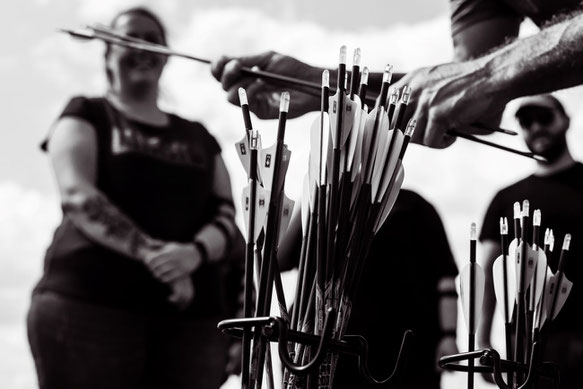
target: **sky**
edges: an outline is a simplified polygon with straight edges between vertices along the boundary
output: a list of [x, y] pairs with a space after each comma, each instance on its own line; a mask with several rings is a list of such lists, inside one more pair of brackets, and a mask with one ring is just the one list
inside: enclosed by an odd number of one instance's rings
[[[345, 1], [217, 0], [134, 1], [130, 0], [22, 0], [17, 2], [2, 2], [0, 9], [2, 51], [0, 55], [0, 98], [4, 127], [0, 133], [0, 388], [29, 389], [37, 386], [26, 339], [25, 318], [31, 291], [41, 274], [43, 254], [61, 217], [56, 189], [47, 159], [39, 150], [38, 145], [70, 97], [80, 94], [98, 95], [104, 92], [103, 47], [99, 42], [81, 43], [55, 31], [59, 28], [73, 28], [92, 23], [107, 23], [116, 12], [135, 4], [149, 5], [168, 25], [170, 45], [175, 49], [210, 59], [225, 55], [243, 55], [274, 49], [315, 65], [334, 66], [340, 45], [347, 44], [350, 54], [356, 46], [362, 49], [362, 64], [380, 71], [388, 62], [400, 71], [447, 61], [452, 57], [447, 0], [418, 0], [404, 1], [360, 0], [355, 10]], [[410, 147], [405, 163], [405, 187], [416, 190], [435, 206], [442, 217], [458, 266], [467, 262], [469, 229], [472, 222], [480, 223], [487, 204], [498, 189], [528, 174], [535, 167], [530, 160], [460, 140], [447, 150], [433, 150], [414, 145]], [[234, 198], [239, 198], [245, 179], [233, 145], [242, 135], [244, 129], [239, 109], [227, 103], [221, 87], [210, 75], [208, 66], [179, 59], [171, 59], [162, 78], [161, 104], [165, 109], [202, 122], [219, 141], [232, 179]], [[314, 114], [288, 121], [286, 141], [292, 153], [286, 188], [288, 196], [298, 201], [308, 153], [306, 141]], [[574, 156], [583, 160], [583, 118], [573, 113], [582, 112], [582, 90], [574, 89], [561, 94], [573, 119], [569, 138]], [[254, 124], [263, 136], [263, 145], [269, 145], [275, 138], [276, 122], [254, 119]], [[496, 135], [490, 139], [524, 150], [520, 139]], [[517, 129], [507, 112], [502, 125]], [[525, 25], [525, 35], [533, 31], [532, 26]], [[463, 348], [464, 341], [461, 335], [458, 344]]]

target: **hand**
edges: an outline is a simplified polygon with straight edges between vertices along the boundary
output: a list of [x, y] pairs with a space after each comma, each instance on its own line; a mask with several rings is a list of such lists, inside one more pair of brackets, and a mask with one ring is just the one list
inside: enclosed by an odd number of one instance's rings
[[[457, 347], [456, 340], [454, 336], [447, 335], [442, 337], [439, 342], [436, 349], [436, 361], [439, 361], [441, 357], [449, 355], [457, 354], [459, 352]], [[436, 368], [439, 372], [441, 370], [436, 362]]]
[[160, 249], [153, 252], [146, 258], [145, 263], [148, 268], [157, 279], [165, 283], [170, 283], [180, 278], [188, 276], [194, 271], [199, 268], [202, 263], [202, 258], [200, 253], [194, 244], [190, 244], [171, 242], [166, 242]]
[[393, 86], [401, 90], [406, 84], [412, 88], [412, 94], [405, 119], [405, 123], [411, 118], [416, 118], [417, 124], [412, 141], [435, 148], [444, 148], [450, 146], [456, 138], [445, 133], [450, 129], [468, 133], [481, 134], [489, 132], [469, 126], [473, 123], [486, 121], [490, 118], [498, 115], [502, 112], [507, 101], [503, 96], [495, 96], [488, 91], [492, 88], [488, 84], [489, 78], [484, 67], [477, 60], [457, 63], [451, 63], [418, 69], [409, 73]]
[[256, 67], [260, 70], [313, 82], [320, 83], [323, 69], [316, 68], [299, 61], [294, 58], [274, 52], [267, 52], [259, 55], [237, 58], [223, 57], [212, 63], [211, 70], [213, 75], [222, 85], [227, 94], [228, 101], [236, 105], [240, 104], [238, 94], [239, 87], [245, 88], [248, 98], [250, 110], [262, 119], [274, 119], [278, 117], [279, 113], [280, 96], [283, 91], [290, 91], [290, 110], [288, 114], [289, 118], [297, 117], [311, 111], [318, 110], [321, 102], [318, 97], [290, 89], [289, 87], [279, 85], [274, 81], [247, 76], [241, 72], [242, 67], [252, 68]]
[[167, 299], [181, 310], [185, 309], [192, 301], [195, 294], [194, 290], [194, 286], [190, 277], [186, 276], [173, 281], [170, 284], [171, 289], [171, 293]]

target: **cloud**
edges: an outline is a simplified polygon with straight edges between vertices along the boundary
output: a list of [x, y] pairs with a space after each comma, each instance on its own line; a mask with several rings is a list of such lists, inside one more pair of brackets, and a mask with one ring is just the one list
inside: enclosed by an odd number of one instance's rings
[[19, 389], [30, 389], [37, 386], [33, 363], [28, 346], [26, 335], [25, 317], [29, 306], [31, 292], [42, 272], [44, 251], [49, 243], [53, 232], [60, 218], [60, 212], [57, 199], [23, 187], [10, 181], [1, 181], [0, 186], [0, 255], [0, 306], [0, 356], [0, 387]]
[[29, 285], [40, 276], [44, 251], [48, 245], [60, 217], [60, 212], [58, 200], [35, 191], [26, 189], [16, 184], [5, 181], [0, 183], [0, 230], [0, 266], [3, 270], [0, 274], [0, 290], [4, 291], [8, 288], [18, 288], [25, 284]]

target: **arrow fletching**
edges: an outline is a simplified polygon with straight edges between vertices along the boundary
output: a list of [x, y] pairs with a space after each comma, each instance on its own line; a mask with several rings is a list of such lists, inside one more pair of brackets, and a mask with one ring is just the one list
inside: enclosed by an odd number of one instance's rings
[[353, 164], [358, 144], [359, 138], [361, 134], [362, 115], [365, 114], [362, 109], [360, 109], [361, 104], [360, 99], [358, 95], [354, 95], [354, 101], [356, 105], [353, 119], [351, 128], [349, 132], [349, 141], [346, 156], [343, 153], [342, 158], [347, 158], [347, 164], [348, 169], [352, 170], [354, 164]]
[[515, 251], [516, 255], [516, 284], [520, 286], [521, 274], [521, 268], [522, 254], [524, 249], [526, 257], [525, 271], [524, 282], [525, 288], [531, 283], [533, 278], [537, 259], [539, 254], [534, 250], [531, 247], [527, 242], [521, 241], [518, 245]]
[[541, 298], [546, 283], [547, 265], [547, 259], [545, 253], [540, 249], [535, 251], [537, 256], [534, 276], [532, 280], [530, 285], [531, 295], [531, 309], [537, 305]]
[[371, 194], [371, 202], [375, 202], [383, 175], [385, 164], [389, 156], [391, 140], [394, 131], [389, 131], [389, 122], [388, 117], [384, 111], [380, 118], [382, 119], [378, 129], [377, 138], [377, 144], [372, 146], [376, 148], [375, 156], [373, 162], [373, 171], [371, 183], [372, 187]]
[[[256, 191], [256, 201], [254, 233], [254, 241], [257, 240], [266, 222], [267, 218], [268, 204], [270, 196], [270, 192], [257, 184]], [[249, 185], [243, 188], [242, 195], [243, 214], [245, 222], [246, 232], [249, 228], [248, 222], [250, 206], [250, 187]]]
[[[509, 323], [511, 320], [515, 305], [516, 287], [516, 279], [515, 270], [516, 268], [510, 258], [501, 255], [494, 261], [493, 268], [493, 274], [494, 288], [499, 310], [505, 323]], [[504, 281], [506, 276], [506, 280], [507, 290], [505, 295], [504, 288]], [[504, 272], [504, 268], [506, 268], [506, 273]]]
[[351, 181], [355, 182], [357, 176], [361, 171], [360, 167], [362, 162], [364, 143], [365, 126], [366, 126], [368, 114], [367, 114], [366, 110], [361, 110], [360, 119], [356, 141], [353, 160], [351, 164], [352, 166], [351, 177]]
[[[480, 317], [484, 294], [485, 278], [482, 268], [476, 263], [468, 263], [462, 270], [460, 274], [460, 296], [462, 301], [463, 313], [468, 331], [470, 333], [475, 333]], [[474, 285], [475, 295], [475, 299], [473, 305], [470, 301], [470, 278], [471, 268], [474, 267], [475, 275], [475, 281]], [[470, 304], [474, 309], [474, 322], [472, 326], [470, 326]]]
[[388, 157], [386, 162], [386, 169], [383, 177], [382, 178], [381, 185], [378, 193], [377, 194], [377, 199], [382, 198], [385, 194], [391, 182], [394, 173], [398, 163], [400, 157], [400, 153], [405, 137], [404, 132], [396, 130], [390, 131], [393, 135], [391, 146]]
[[283, 194], [281, 210], [281, 216], [280, 221], [278, 243], [280, 244], [287, 231], [292, 215], [295, 202], [288, 197], [284, 194]]
[[394, 182], [385, 194], [383, 198], [383, 204], [381, 210], [380, 215], [374, 229], [375, 235], [382, 226], [386, 220], [395, 203], [397, 198], [404, 179], [405, 174], [403, 167], [401, 163], [399, 163], [395, 177]]
[[[552, 276], [548, 282], [547, 291], [546, 295], [544, 299], [545, 303], [545, 311], [543, 311], [543, 317], [541, 321], [541, 326], [547, 319], [554, 320], [564, 305], [572, 289], [573, 283], [567, 279], [564, 275], [558, 272]], [[551, 318], [551, 310], [553, 310], [553, 299], [555, 298], [554, 294], [557, 294], [555, 307]]]

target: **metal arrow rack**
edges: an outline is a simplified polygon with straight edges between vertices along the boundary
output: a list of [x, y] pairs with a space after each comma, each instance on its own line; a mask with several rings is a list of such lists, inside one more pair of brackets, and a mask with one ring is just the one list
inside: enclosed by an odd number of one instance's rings
[[[217, 327], [224, 333], [241, 339], [246, 329], [261, 328], [262, 334], [268, 341], [278, 343], [278, 353], [282, 363], [285, 367], [295, 374], [304, 376], [313, 373], [322, 362], [328, 352], [354, 356], [358, 358], [359, 373], [370, 383], [381, 384], [397, 381], [399, 373], [402, 371], [407, 359], [407, 351], [410, 347], [410, 343], [414, 335], [410, 330], [404, 332], [396, 364], [390, 373], [384, 378], [374, 377], [368, 367], [368, 341], [360, 335], [347, 335], [341, 340], [331, 339], [334, 311], [329, 310], [325, 320], [325, 332], [320, 336], [308, 333], [290, 330], [287, 322], [280, 317], [259, 317], [222, 320]], [[288, 348], [289, 343], [299, 343], [316, 349], [309, 362], [299, 365], [294, 362]]]

